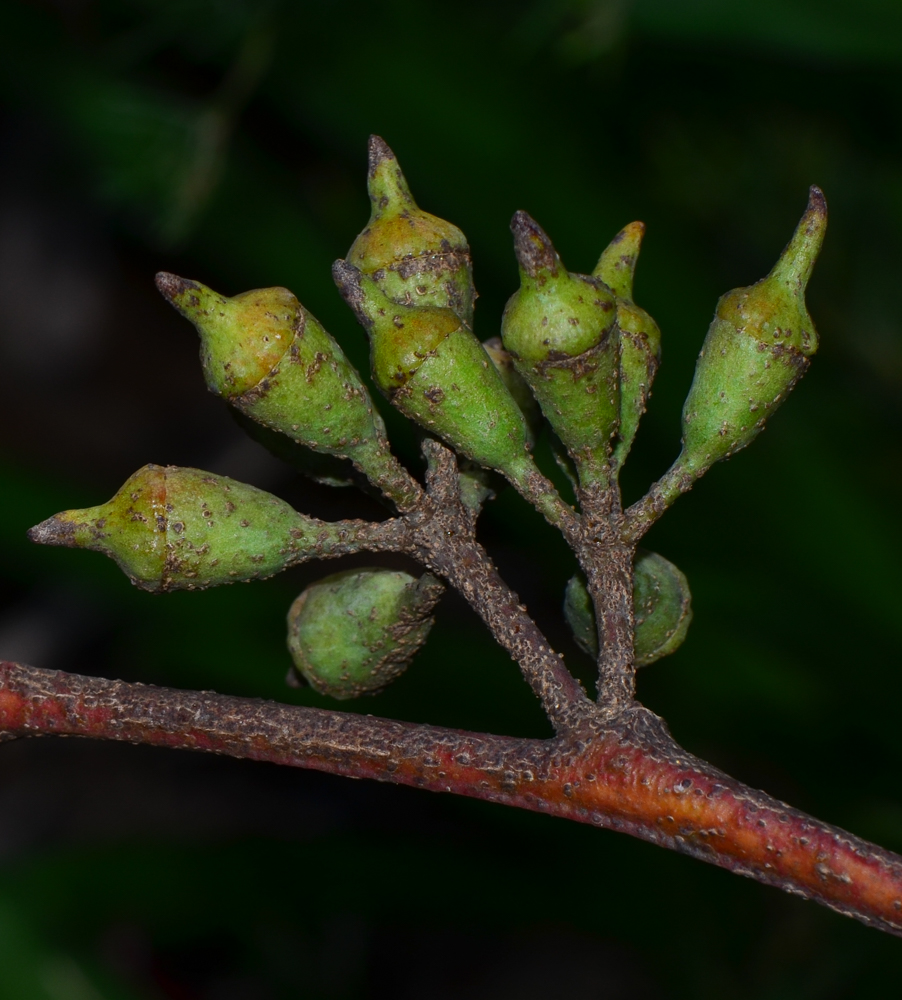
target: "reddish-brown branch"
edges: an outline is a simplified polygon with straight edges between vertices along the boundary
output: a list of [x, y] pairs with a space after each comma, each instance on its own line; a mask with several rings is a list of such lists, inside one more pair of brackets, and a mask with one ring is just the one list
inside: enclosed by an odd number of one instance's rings
[[73, 735], [206, 751], [455, 793], [543, 812], [625, 832], [816, 901], [870, 925], [902, 937], [902, 858], [798, 811], [731, 778], [682, 750], [671, 738], [660, 718], [638, 705], [629, 709], [609, 726], [590, 725], [546, 742], [471, 733], [317, 709], [89, 678], [0, 661], [0, 736]]

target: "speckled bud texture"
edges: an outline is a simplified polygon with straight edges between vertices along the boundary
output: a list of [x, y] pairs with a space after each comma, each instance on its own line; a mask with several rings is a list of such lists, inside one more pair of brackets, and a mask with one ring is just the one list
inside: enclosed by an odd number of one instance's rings
[[434, 620], [431, 614], [444, 588], [434, 576], [426, 574], [418, 580], [407, 573], [376, 567], [336, 573], [307, 587], [292, 605], [288, 617], [288, 645], [297, 671], [317, 692], [342, 700], [378, 692], [407, 669], [413, 657], [425, 642]]
[[817, 335], [805, 303], [805, 290], [826, 229], [826, 206], [821, 190], [812, 187], [808, 207], [788, 246], [769, 275], [750, 287], [733, 290], [721, 297], [698, 360], [694, 380], [683, 410], [684, 465], [691, 470], [703, 469], [745, 447], [760, 433], [767, 421], [805, 372], [818, 345]]
[[112, 557], [137, 587], [151, 591], [190, 590], [270, 576], [280, 571], [305, 551], [316, 551], [321, 523], [300, 514], [279, 498], [244, 483], [196, 469], [147, 465], [132, 476], [109, 502], [95, 507], [62, 512], [30, 530], [33, 541], [96, 550]]

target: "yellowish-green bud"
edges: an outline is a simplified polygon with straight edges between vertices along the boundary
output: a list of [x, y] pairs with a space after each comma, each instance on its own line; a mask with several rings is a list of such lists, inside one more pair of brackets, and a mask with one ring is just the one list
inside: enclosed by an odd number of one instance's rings
[[508, 473], [528, 463], [526, 421], [483, 346], [455, 312], [447, 308], [398, 304], [389, 299], [376, 283], [344, 260], [333, 264], [333, 276], [341, 292], [370, 337], [372, 371], [377, 385], [398, 409], [421, 426], [447, 441], [460, 454], [484, 466]]
[[376, 282], [389, 299], [397, 303], [449, 308], [471, 328], [475, 293], [473, 286], [470, 251], [464, 234], [453, 224], [423, 211], [416, 204], [394, 154], [381, 137], [371, 135], [369, 146], [368, 190], [372, 206], [370, 222], [353, 243], [346, 260]]
[[823, 193], [816, 187], [811, 188], [808, 206], [794, 234], [772, 271], [755, 285], [730, 291], [720, 299], [696, 366], [694, 379], [683, 409], [683, 452], [677, 464], [692, 475], [699, 475], [712, 464], [744, 448], [761, 432], [768, 417], [778, 408], [806, 370], [819, 342], [805, 303], [805, 290], [826, 231], [827, 209]]
[[619, 346], [614, 295], [599, 278], [568, 273], [547, 235], [526, 212], [516, 213], [511, 224], [522, 285], [507, 303], [502, 323], [503, 342], [519, 372], [534, 393], [543, 412], [583, 474], [593, 479], [607, 467], [607, 458], [619, 420], [620, 395]]
[[37, 543], [95, 550], [112, 557], [136, 586], [149, 591], [193, 590], [272, 575], [319, 549], [330, 527], [297, 512], [281, 499], [247, 484], [196, 469], [147, 465], [132, 476], [109, 502], [95, 507], [62, 512], [31, 529], [28, 536]]
[[620, 333], [621, 355], [620, 408], [619, 432], [614, 448], [612, 463], [616, 469], [622, 465], [632, 445], [641, 418], [645, 411], [653, 380], [660, 362], [661, 331], [650, 315], [633, 302], [633, 282], [636, 264], [645, 228], [643, 222], [633, 222], [620, 231], [603, 252], [593, 274], [611, 288], [616, 298], [616, 321]]
[[197, 282], [160, 272], [156, 285], [171, 304], [195, 325], [201, 337], [201, 359], [208, 388], [252, 419], [314, 450], [355, 458], [384, 441], [384, 427], [361, 380], [335, 341], [286, 288], [259, 289], [228, 298]]

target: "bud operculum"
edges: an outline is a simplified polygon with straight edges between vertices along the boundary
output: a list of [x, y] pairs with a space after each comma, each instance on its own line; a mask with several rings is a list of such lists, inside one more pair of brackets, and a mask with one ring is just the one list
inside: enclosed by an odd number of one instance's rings
[[619, 432], [611, 462], [616, 470], [621, 467], [630, 449], [650, 395], [651, 386], [660, 362], [660, 330], [649, 314], [633, 302], [633, 283], [636, 264], [645, 228], [642, 222], [633, 222], [619, 232], [603, 252], [593, 273], [610, 287], [616, 298], [616, 321], [620, 332], [621, 352], [621, 392]]
[[192, 590], [274, 575], [306, 552], [316, 552], [322, 524], [300, 514], [279, 498], [241, 482], [195, 469], [147, 465], [132, 476], [109, 502], [96, 507], [62, 512], [31, 529], [28, 536], [37, 543], [91, 549], [112, 557], [137, 587], [151, 591]]
[[464, 235], [455, 225], [418, 209], [394, 153], [380, 137], [371, 135], [369, 146], [368, 190], [372, 206], [370, 222], [353, 243], [346, 259], [364, 274], [373, 279], [388, 298], [397, 303], [449, 308], [471, 328], [475, 296], [469, 248]]
[[375, 567], [337, 573], [310, 585], [293, 603], [288, 616], [288, 645], [297, 671], [319, 693], [342, 699], [377, 693], [404, 671], [425, 641], [433, 623], [432, 611], [445, 588], [432, 574], [424, 574], [419, 580], [406, 573]]
[[612, 439], [619, 422], [620, 388], [620, 346], [615, 320], [615, 299], [609, 288], [596, 277], [568, 273], [546, 233], [524, 212], [516, 213], [511, 224], [522, 284], [506, 305], [502, 326], [503, 341], [519, 372], [535, 395], [543, 412], [579, 468], [581, 478], [596, 478], [606, 467]]

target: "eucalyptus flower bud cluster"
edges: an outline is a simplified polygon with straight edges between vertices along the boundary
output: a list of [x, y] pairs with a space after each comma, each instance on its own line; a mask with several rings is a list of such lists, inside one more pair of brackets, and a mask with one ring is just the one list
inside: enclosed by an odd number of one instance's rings
[[[682, 644], [692, 617], [689, 585], [680, 570], [661, 556], [634, 548], [649, 524], [714, 463], [748, 446], [804, 373], [819, 342], [804, 297], [826, 227], [826, 201], [815, 186], [793, 237], [766, 278], [722, 296], [703, 345], [682, 415], [683, 449], [673, 466], [632, 509], [622, 510], [617, 478], [635, 438], [660, 361], [661, 330], [633, 298], [634, 273], [645, 226], [639, 221], [625, 226], [604, 249], [591, 275], [568, 271], [546, 232], [524, 211], [516, 212], [511, 225], [520, 280], [501, 317], [501, 336], [479, 341], [473, 330], [475, 293], [468, 242], [457, 226], [419, 209], [390, 147], [374, 135], [369, 148], [370, 220], [332, 272], [337, 287], [369, 338], [372, 380], [396, 409], [457, 452], [459, 464], [452, 534], [472, 528], [484, 500], [496, 490], [499, 472], [562, 530], [594, 582], [591, 595], [580, 573], [567, 586], [563, 610], [579, 646], [625, 670], [655, 662]], [[202, 367], [208, 388], [228, 402], [246, 430], [318, 481], [334, 486], [361, 485], [393, 500], [408, 548], [396, 548], [431, 568], [449, 565], [435, 557], [438, 533], [416, 535], [437, 522], [438, 473], [423, 488], [391, 454], [383, 422], [365, 384], [336, 341], [287, 288], [264, 288], [226, 297], [199, 282], [158, 273], [157, 288], [200, 334]], [[383, 547], [371, 541], [383, 524], [358, 521], [324, 522], [298, 512], [283, 500], [249, 485], [201, 470], [147, 465], [104, 505], [57, 514], [30, 530], [36, 542], [97, 550], [113, 558], [137, 587], [152, 591], [197, 589], [272, 575], [306, 560]], [[436, 577], [369, 566], [336, 573], [308, 586], [290, 608], [287, 641], [296, 674], [320, 693], [341, 699], [380, 691], [403, 671], [427, 638], [443, 585]], [[539, 471], [531, 452], [545, 424], [583, 509], [575, 514]], [[618, 554], [600, 571], [605, 548]]]

